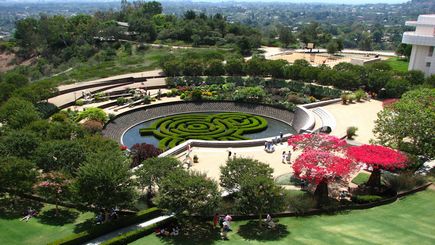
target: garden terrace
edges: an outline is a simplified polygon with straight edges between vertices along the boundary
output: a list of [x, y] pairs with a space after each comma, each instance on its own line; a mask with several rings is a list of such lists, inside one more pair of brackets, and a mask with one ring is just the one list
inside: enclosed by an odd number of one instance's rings
[[259, 104], [252, 104], [232, 102], [175, 102], [173, 103], [168, 103], [146, 106], [128, 111], [120, 115], [109, 123], [108, 123], [103, 131], [103, 135], [119, 142], [124, 132], [131, 127], [139, 123], [153, 119], [166, 116], [183, 113], [202, 112], [243, 112], [272, 118], [283, 121], [291, 125], [295, 114], [287, 110]]

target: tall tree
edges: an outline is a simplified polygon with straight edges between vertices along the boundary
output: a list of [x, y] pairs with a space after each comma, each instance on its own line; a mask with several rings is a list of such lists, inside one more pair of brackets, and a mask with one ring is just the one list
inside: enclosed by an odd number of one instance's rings
[[401, 99], [396, 103], [389, 107], [384, 108], [381, 112], [378, 113], [378, 118], [375, 122], [374, 132], [376, 137], [375, 143], [391, 147], [410, 153], [418, 155], [423, 155], [429, 158], [435, 157], [435, 143], [433, 139], [433, 123], [435, 120], [435, 89], [431, 88], [421, 88], [404, 93]]
[[292, 33], [290, 28], [288, 27], [283, 26], [281, 27], [280, 27], [278, 32], [279, 38], [279, 39], [285, 48], [286, 48], [291, 44], [295, 42], [296, 40]]
[[145, 160], [141, 166], [135, 171], [139, 185], [143, 190], [148, 186], [148, 191], [152, 191], [153, 186], [160, 186], [161, 181], [172, 172], [178, 170], [182, 169], [182, 163], [178, 159], [171, 157], [156, 157], [150, 158]]
[[268, 176], [262, 176], [258, 175], [256, 176], [250, 176], [243, 179], [241, 183], [240, 190], [237, 194], [236, 203], [239, 209], [242, 213], [249, 214], [253, 213], [258, 215], [259, 221], [259, 226], [261, 226], [263, 220], [262, 218], [264, 214], [268, 212], [273, 213], [282, 211], [285, 207], [285, 198], [282, 187], [277, 186], [273, 180], [273, 179]]
[[0, 122], [12, 128], [18, 129], [23, 127], [27, 125], [36, 120], [40, 119], [40, 115], [36, 109], [33, 104], [25, 100], [18, 98], [11, 98], [0, 107]]
[[134, 182], [131, 178], [131, 174], [129, 170], [129, 164], [126, 158], [120, 153], [101, 151], [87, 156], [87, 160], [85, 162], [78, 170], [76, 179], [74, 184], [75, 196], [78, 200], [89, 205], [93, 205], [98, 208], [104, 208], [107, 210], [116, 207], [130, 207], [135, 200], [136, 194]]
[[37, 193], [50, 202], [55, 204], [56, 216], [59, 215], [59, 209], [58, 207], [60, 202], [67, 199], [69, 194], [69, 187], [71, 180], [64, 174], [60, 172], [53, 172], [49, 173], [41, 174], [39, 181], [36, 185], [36, 189]]
[[244, 158], [236, 158], [234, 159], [228, 159], [225, 165], [220, 167], [220, 186], [230, 193], [240, 190], [241, 184], [244, 178], [250, 178], [258, 176], [272, 177], [273, 169], [266, 164], [254, 159]]
[[36, 167], [33, 163], [23, 159], [15, 157], [10, 157], [0, 156], [0, 193], [4, 192], [8, 192], [12, 195], [19, 193], [25, 193], [27, 194], [32, 192], [32, 188], [37, 179], [37, 174]]
[[209, 179], [203, 174], [195, 172], [190, 172], [182, 170], [172, 171], [167, 177], [162, 179], [158, 195], [156, 199], [157, 205], [162, 208], [167, 209], [179, 215], [187, 214], [188, 215], [198, 214], [203, 215], [209, 215], [213, 214], [219, 203], [220, 199], [220, 194], [217, 183]]

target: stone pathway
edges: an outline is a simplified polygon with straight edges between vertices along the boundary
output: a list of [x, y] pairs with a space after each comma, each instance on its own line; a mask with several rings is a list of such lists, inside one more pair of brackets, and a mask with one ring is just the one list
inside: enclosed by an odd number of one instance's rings
[[135, 224], [106, 234], [90, 241], [85, 245], [98, 245], [106, 241], [126, 233], [132, 231], [140, 229], [157, 223], [168, 219], [174, 216], [172, 215], [163, 215], [165, 216], [160, 216], [142, 223]]

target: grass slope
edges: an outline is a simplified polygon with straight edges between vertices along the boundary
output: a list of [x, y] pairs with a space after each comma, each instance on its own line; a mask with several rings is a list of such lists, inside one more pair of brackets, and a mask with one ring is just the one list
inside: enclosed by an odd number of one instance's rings
[[307, 244], [311, 245], [322, 244], [415, 244], [424, 245], [435, 244], [435, 213], [433, 209], [435, 202], [435, 191], [429, 190], [403, 198], [392, 204], [365, 210], [352, 211], [334, 215], [324, 215], [308, 217], [290, 218], [279, 218], [279, 232], [264, 234], [256, 234], [253, 230], [257, 228], [256, 223], [238, 222], [233, 222], [232, 227], [234, 231], [229, 233], [229, 241], [223, 241], [219, 239], [218, 231], [208, 232], [207, 236], [201, 237], [193, 235], [183, 239], [159, 238], [152, 234], [131, 244], [135, 245], [156, 244], [192, 244], [192, 240], [199, 244], [283, 244]]
[[396, 57], [395, 58], [391, 58], [386, 61], [392, 68], [392, 69], [396, 71], [400, 71], [404, 72], [408, 71], [408, 67], [409, 63], [410, 62], [402, 60]]
[[54, 205], [47, 205], [37, 208], [37, 204], [33, 203], [28, 206], [37, 210], [41, 208], [37, 217], [32, 218], [27, 222], [19, 220], [24, 216], [20, 213], [27, 209], [27, 207], [23, 205], [13, 211], [5, 209], [8, 205], [2, 202], [2, 206], [0, 212], [0, 244], [15, 245], [23, 244], [30, 245], [41, 245], [66, 236], [75, 233], [85, 230], [89, 225], [89, 220], [93, 220], [94, 215], [91, 212], [81, 213], [73, 209], [62, 209], [60, 217], [54, 217]]

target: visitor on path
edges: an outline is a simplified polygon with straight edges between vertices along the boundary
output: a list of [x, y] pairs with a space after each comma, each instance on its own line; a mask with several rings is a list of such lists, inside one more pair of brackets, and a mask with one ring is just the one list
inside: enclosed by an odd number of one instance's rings
[[227, 149], [228, 155], [228, 159], [230, 159], [232, 154], [231, 148], [229, 148]]
[[280, 142], [282, 145], [283, 141], [283, 134], [284, 133], [280, 132]]
[[186, 158], [189, 157], [192, 151], [192, 149], [190, 144], [188, 144], [187, 147], [187, 151]]
[[237, 159], [235, 158], [237, 157], [235, 151], [233, 155], [233, 160]]
[[265, 146], [264, 150], [267, 150], [268, 148], [268, 142], [266, 140], [264, 146]]
[[219, 220], [219, 214], [217, 213], [216, 212], [213, 218], [213, 228], [216, 228], [218, 224]]
[[291, 152], [290, 150], [286, 156], [286, 162], [289, 164], [291, 164]]
[[282, 156], [282, 164], [283, 162], [285, 165], [286, 161], [285, 163], [286, 160], [286, 155], [287, 157], [286, 152], [287, 151], [283, 151]]
[[229, 226], [229, 222], [228, 221], [224, 221], [223, 224], [223, 228], [221, 234], [221, 238], [224, 240], [228, 240], [227, 234], [230, 230]]

